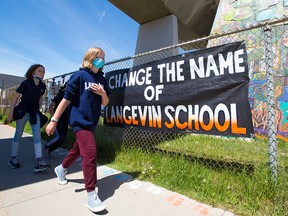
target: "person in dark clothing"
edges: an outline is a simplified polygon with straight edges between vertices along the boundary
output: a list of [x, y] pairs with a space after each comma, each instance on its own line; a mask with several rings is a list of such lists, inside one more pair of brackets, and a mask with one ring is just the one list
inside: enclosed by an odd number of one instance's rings
[[20, 164], [18, 160], [18, 153], [19, 143], [23, 133], [26, 122], [29, 121], [32, 129], [36, 162], [34, 168], [34, 172], [40, 172], [49, 168], [51, 166], [45, 162], [42, 157], [42, 143], [40, 129], [40, 114], [41, 96], [45, 93], [46, 89], [46, 85], [42, 81], [45, 74], [45, 67], [39, 64], [35, 64], [30, 66], [25, 75], [26, 79], [20, 85], [16, 90], [15, 96], [13, 98], [11, 103], [10, 110], [7, 120], [7, 124], [13, 121], [13, 112], [16, 105], [19, 102], [17, 106], [21, 111], [22, 115], [19, 119], [16, 120], [16, 129], [14, 137], [12, 143], [11, 158], [8, 164], [12, 169], [20, 168]]
[[[69, 117], [69, 110], [67, 107], [61, 116], [57, 124], [57, 126], [55, 132], [55, 136], [51, 139], [45, 144], [44, 145], [44, 149], [48, 154], [50, 158], [50, 156], [51, 152], [58, 148], [61, 144], [65, 141], [68, 129]], [[62, 99], [63, 99], [67, 83], [67, 81], [60, 89], [57, 95], [52, 99], [50, 104], [49, 107], [49, 111], [51, 115], [52, 116], [53, 116], [58, 106]]]
[[75, 134], [76, 140], [74, 143], [72, 148], [61, 164], [54, 169], [57, 176], [58, 183], [62, 185], [67, 184], [66, 174], [68, 168], [80, 155], [82, 159], [82, 167], [87, 197], [86, 207], [93, 212], [100, 212], [106, 208], [103, 202], [99, 199], [96, 188], [97, 176], [96, 158], [97, 154], [96, 149], [96, 143], [94, 134], [101, 112], [101, 105], [107, 106], [109, 100], [108, 95], [110, 94], [107, 81], [102, 71], [104, 64], [104, 51], [96, 46], [88, 50], [84, 56], [81, 68], [71, 76], [66, 87], [65, 93], [63, 98], [46, 128], [46, 132], [48, 136], [54, 133], [58, 120], [68, 105], [70, 110], [70, 126]]

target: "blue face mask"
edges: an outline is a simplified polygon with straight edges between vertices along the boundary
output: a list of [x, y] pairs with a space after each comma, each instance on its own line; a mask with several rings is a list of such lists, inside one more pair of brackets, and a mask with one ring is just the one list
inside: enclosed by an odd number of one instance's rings
[[95, 68], [99, 69], [103, 67], [105, 63], [103, 59], [99, 58], [95, 58], [93, 62], [92, 63]]

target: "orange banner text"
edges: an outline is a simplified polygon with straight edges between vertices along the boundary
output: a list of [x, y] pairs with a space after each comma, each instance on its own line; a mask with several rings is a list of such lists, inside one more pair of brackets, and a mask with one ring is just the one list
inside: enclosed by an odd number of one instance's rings
[[165, 127], [168, 129], [176, 128], [181, 130], [196, 131], [204, 130], [205, 131], [209, 131], [213, 129], [222, 132], [229, 130], [234, 134], [246, 134], [246, 127], [239, 127], [237, 116], [237, 107], [235, 103], [227, 105], [220, 103], [213, 109], [207, 105], [200, 106], [198, 105], [187, 105], [189, 106], [179, 105], [175, 107], [167, 104], [164, 108], [160, 105], [152, 106], [111, 106], [109, 110], [106, 106], [105, 119], [107, 123], [112, 123], [153, 128], [161, 128]]

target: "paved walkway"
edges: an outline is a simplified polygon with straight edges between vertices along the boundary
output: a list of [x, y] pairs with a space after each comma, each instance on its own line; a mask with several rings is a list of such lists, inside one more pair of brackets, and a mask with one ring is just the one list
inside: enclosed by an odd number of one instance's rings
[[[21, 165], [21, 169], [10, 169], [7, 164], [9, 160], [10, 156], [11, 141], [15, 131], [14, 128], [6, 125], [0, 124], [0, 216], [74, 216], [94, 215], [85, 205], [86, 197], [80, 159], [69, 168], [67, 176], [68, 181], [68, 185], [58, 185], [53, 169], [40, 173], [33, 173], [34, 157], [33, 141], [31, 135], [24, 134], [20, 144], [19, 153], [19, 158]], [[98, 180], [99, 196], [106, 205], [106, 209], [97, 215], [122, 216], [199, 216], [203, 215], [216, 216], [233, 216], [233, 213], [201, 203], [182, 195], [151, 184], [133, 179], [130, 175], [102, 165], [98, 165], [97, 169], [98, 175]], [[53, 168], [61, 162], [67, 153], [65, 149], [58, 149], [53, 155], [52, 159], [47, 159]]]

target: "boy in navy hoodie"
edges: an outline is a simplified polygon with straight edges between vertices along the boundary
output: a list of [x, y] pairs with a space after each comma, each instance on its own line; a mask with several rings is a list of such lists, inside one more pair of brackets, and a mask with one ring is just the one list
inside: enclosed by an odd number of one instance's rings
[[69, 106], [70, 112], [70, 125], [75, 134], [76, 140], [74, 143], [72, 148], [61, 164], [54, 169], [58, 179], [58, 183], [62, 185], [67, 184], [66, 173], [67, 173], [67, 169], [80, 155], [82, 158], [82, 167], [85, 185], [88, 196], [86, 204], [87, 208], [94, 212], [100, 212], [106, 208], [103, 202], [99, 198], [95, 189], [97, 179], [96, 154], [96, 144], [94, 134], [101, 112], [101, 104], [105, 106], [108, 104], [109, 100], [108, 96], [110, 93], [108, 87], [108, 83], [102, 71], [104, 64], [105, 53], [101, 48], [93, 47], [88, 50], [84, 56], [81, 68], [71, 76], [67, 84], [64, 96], [57, 108], [50, 122], [45, 129], [48, 136], [52, 135], [55, 131], [57, 122], [66, 108]]

